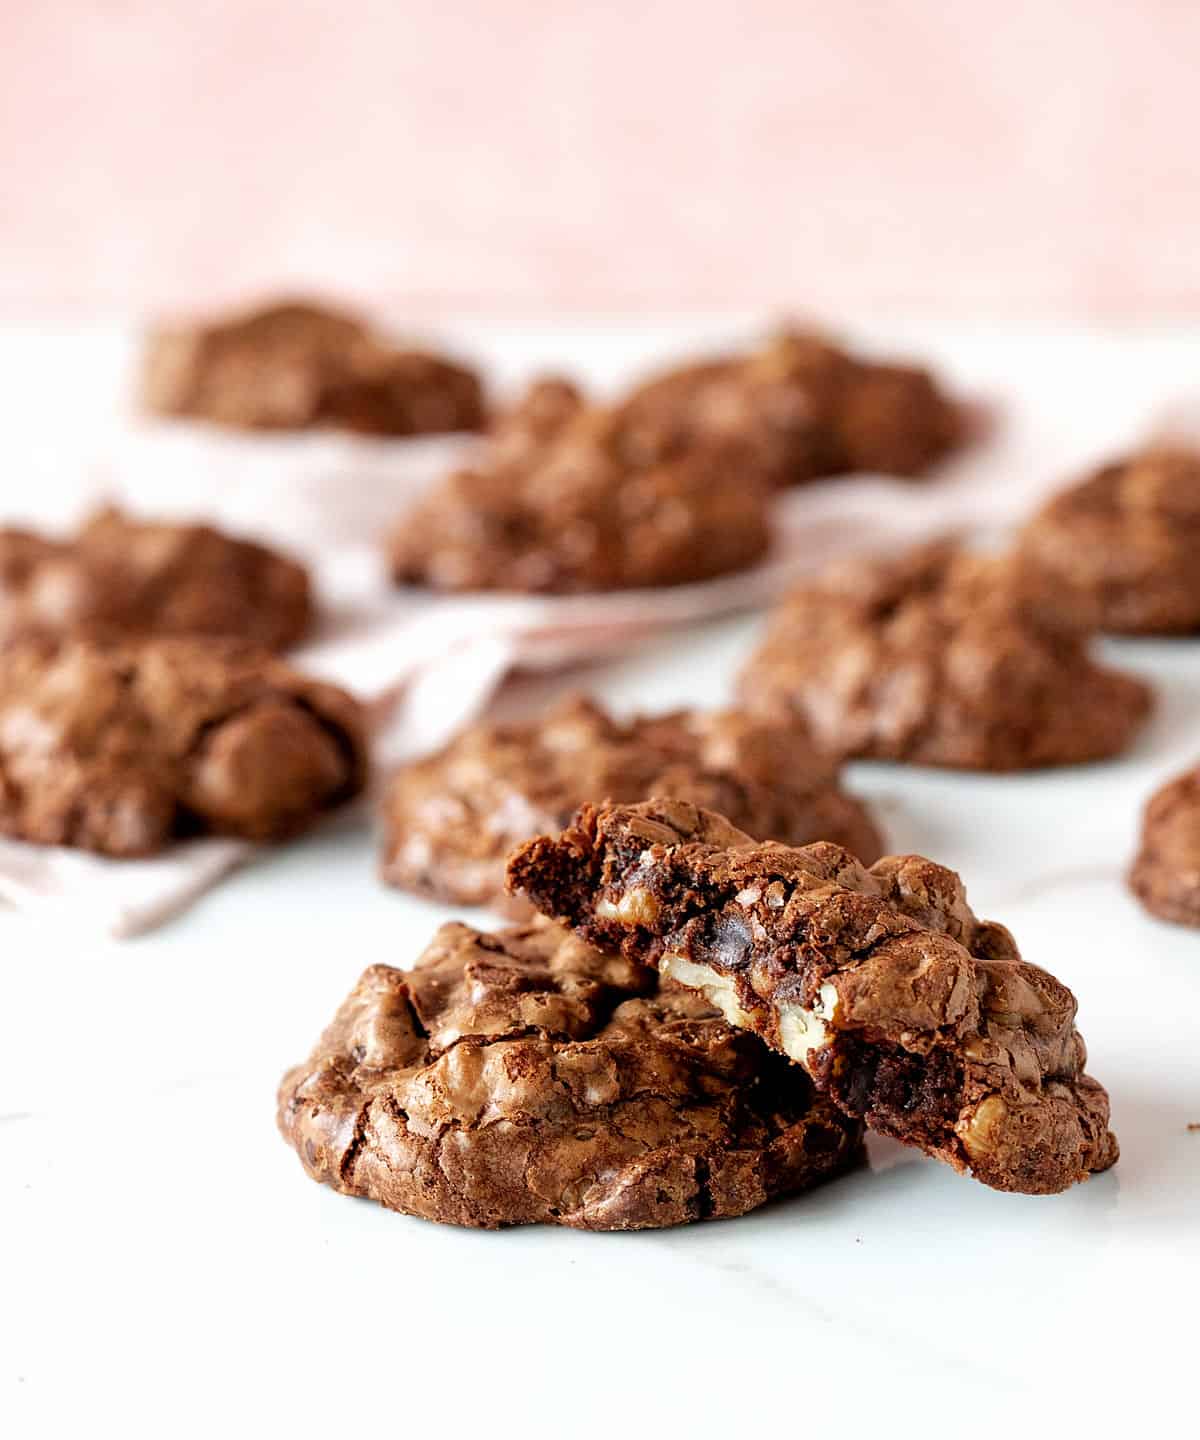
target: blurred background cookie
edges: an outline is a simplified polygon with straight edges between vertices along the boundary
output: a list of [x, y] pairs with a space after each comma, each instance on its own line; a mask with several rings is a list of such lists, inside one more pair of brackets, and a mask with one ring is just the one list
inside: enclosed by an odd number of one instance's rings
[[400, 348], [352, 314], [307, 301], [281, 301], [213, 322], [160, 328], [149, 336], [143, 357], [140, 390], [143, 408], [156, 415], [194, 418], [234, 427], [276, 430], [334, 427], [371, 434], [401, 436], [479, 429], [484, 421], [483, 389], [477, 373], [427, 350]]
[[872, 560], [850, 561], [791, 591], [769, 619], [767, 634], [739, 676], [739, 695], [747, 709], [759, 713], [801, 716], [820, 745], [839, 755], [959, 768], [1002, 771], [1086, 762], [1118, 754], [1129, 745], [1150, 710], [1151, 692], [1142, 681], [1093, 662], [1086, 635], [1033, 612], [1009, 556], [972, 553], [947, 541]]
[[401, 519], [390, 541], [389, 560], [395, 581], [445, 590], [496, 590], [565, 593], [667, 586], [705, 580], [752, 566], [766, 554], [769, 537], [769, 482], [752, 452], [738, 445], [671, 435], [648, 445], [631, 431], [623, 410], [579, 405], [568, 391], [537, 391], [519, 403], [517, 417], [503, 425], [495, 447], [485, 447], [476, 466], [453, 473]]
[[365, 719], [357, 702], [343, 690], [305, 677], [262, 651], [234, 644], [175, 640], [138, 645], [75, 640], [55, 645], [16, 645], [0, 652], [0, 833], [44, 845], [68, 845], [122, 858], [153, 855], [175, 839], [210, 833], [268, 842], [295, 834], [362, 790], [367, 773]]
[[542, 718], [523, 723], [474, 725], [436, 754], [402, 767], [389, 780], [383, 801], [384, 843], [382, 874], [389, 883], [454, 902], [497, 906], [523, 914], [527, 906], [504, 893], [504, 861], [513, 847], [542, 833], [557, 833], [584, 800], [637, 801], [654, 795], [675, 796], [718, 810], [755, 837], [800, 844], [819, 839], [836, 841], [870, 864], [882, 852], [881, 836], [865, 805], [840, 787], [836, 763], [819, 750], [799, 723], [770, 723], [732, 711], [678, 711], [617, 721], [596, 702], [578, 695], [564, 700]]
[[1134, 634], [1184, 634], [1200, 630], [1200, 451], [1154, 447], [1104, 466], [1051, 499], [1022, 529], [1018, 549], [1026, 580], [1043, 610], [1065, 622], [1100, 631]]
[[1161, 786], [1151, 797], [1143, 812], [1139, 849], [1129, 875], [1130, 886], [1147, 910], [1165, 920], [1185, 925], [1200, 926], [1200, 766], [1183, 773]]
[[136, 520], [111, 507], [94, 515], [73, 537], [57, 541], [22, 530], [0, 530], [0, 642], [29, 636], [88, 635], [124, 638], [187, 636], [238, 640], [272, 650], [290, 649], [310, 631], [314, 610], [308, 573], [300, 563], [253, 541], [234, 537], [207, 525]]
[[633, 443], [654, 451], [668, 439], [738, 442], [755, 454], [774, 484], [784, 486], [851, 471], [870, 471], [915, 478], [925, 473], [968, 440], [972, 424], [968, 411], [944, 392], [929, 371], [914, 365], [877, 362], [852, 354], [816, 332], [789, 329], [747, 353], [685, 363], [639, 385], [622, 402]]

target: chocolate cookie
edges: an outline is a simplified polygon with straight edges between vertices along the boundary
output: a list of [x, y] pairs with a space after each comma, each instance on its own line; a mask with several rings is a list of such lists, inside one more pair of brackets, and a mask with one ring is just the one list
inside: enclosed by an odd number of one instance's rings
[[562, 377], [548, 375], [537, 378], [509, 408], [495, 416], [486, 436], [487, 465], [498, 468], [530, 464], [555, 440], [572, 420], [585, 408], [586, 402], [583, 393], [574, 383]]
[[654, 447], [628, 445], [620, 411], [577, 406], [568, 392], [558, 391], [546, 415], [537, 415], [533, 396], [489, 444], [476, 467], [453, 474], [404, 517], [390, 544], [394, 580], [450, 590], [581, 592], [672, 585], [703, 580], [751, 566], [764, 556], [768, 542], [768, 490], [763, 476], [739, 447], [673, 441]]
[[620, 949], [630, 962], [656, 964], [661, 975], [698, 989], [735, 1025], [752, 1031], [805, 1068], [820, 1092], [879, 1132], [920, 1148], [998, 1190], [1055, 1193], [1116, 1162], [1106, 1091], [1085, 1073], [1086, 1049], [1074, 1023], [1077, 1002], [1066, 986], [1022, 958], [1005, 927], [975, 919], [957, 874], [918, 856], [884, 857], [868, 870], [840, 847], [824, 843], [800, 848], [755, 843], [721, 817], [679, 801], [652, 801], [629, 807], [583, 807], [570, 830], [523, 846], [510, 861], [509, 880], [545, 913], [569, 922], [588, 942]]
[[1081, 628], [1133, 634], [1173, 634], [1200, 631], [1200, 454], [1170, 449], [1151, 449], [1104, 468], [1053, 498], [1024, 528], [1018, 544], [1026, 581], [1045, 611]]
[[72, 641], [57, 647], [18, 644], [0, 653], [0, 833], [42, 844], [69, 845], [119, 857], [145, 856], [160, 850], [174, 839], [208, 832], [262, 841], [285, 838], [363, 789], [366, 765], [363, 717], [359, 706], [346, 692], [304, 677], [262, 651], [212, 642], [173, 640], [141, 645]]
[[1130, 872], [1130, 886], [1147, 910], [1163, 919], [1185, 925], [1200, 926], [1200, 766], [1188, 771], [1159, 788], [1149, 800], [1144, 813], [1139, 851]]
[[1089, 658], [1087, 637], [1034, 612], [1009, 557], [974, 555], [948, 544], [934, 544], [891, 559], [850, 562], [791, 592], [774, 614], [764, 640], [740, 676], [739, 695], [748, 710], [773, 714], [798, 714], [806, 720], [818, 744], [835, 753], [927, 765], [1001, 771], [1093, 761], [1120, 753], [1130, 742], [1150, 709], [1149, 687], [1133, 677], [1100, 667]]
[[968, 429], [964, 410], [944, 394], [928, 371], [913, 366], [876, 363], [855, 356], [815, 334], [787, 330], [750, 354], [720, 357], [670, 370], [636, 388], [622, 404], [633, 440], [653, 448], [682, 433], [694, 440], [737, 442], [751, 449], [776, 485], [787, 485], [849, 471], [878, 471], [901, 476], [920, 476], [965, 441]]
[[836, 765], [815, 749], [801, 727], [756, 721], [737, 712], [678, 711], [619, 723], [591, 700], [572, 696], [535, 723], [472, 725], [439, 753], [401, 768], [391, 779], [384, 799], [385, 845], [382, 872], [388, 882], [450, 901], [469, 904], [515, 903], [504, 892], [504, 863], [510, 849], [537, 835], [561, 829], [584, 800], [636, 801], [652, 796], [675, 796], [722, 811], [747, 832], [796, 844], [824, 838], [840, 843], [869, 863], [881, 853], [881, 837], [864, 806], [839, 788]]
[[406, 435], [479, 429], [485, 416], [479, 376], [464, 367], [424, 351], [397, 348], [355, 316], [306, 302], [282, 302], [211, 324], [163, 329], [150, 336], [143, 359], [141, 387], [143, 408], [162, 415], [193, 417], [230, 426], [258, 429], [300, 429], [325, 425], [380, 435]]
[[259, 544], [236, 538], [205, 525], [134, 521], [115, 509], [101, 511], [71, 540], [54, 541], [19, 530], [0, 531], [0, 640], [67, 634], [119, 638], [185, 636], [235, 639], [270, 649], [285, 649], [297, 643], [310, 628], [313, 612], [308, 574], [300, 564]]
[[601, 954], [541, 921], [489, 935], [455, 923], [443, 926], [411, 972], [376, 964], [366, 971], [307, 1061], [284, 1077], [279, 1093], [278, 1125], [311, 1176], [339, 1190], [429, 1220], [486, 1228], [541, 1222], [594, 1230], [630, 1230], [740, 1215], [777, 1196], [797, 1192], [851, 1167], [861, 1157], [860, 1129], [815, 1094], [806, 1077], [686, 990], [657, 986], [652, 972], [619, 956]]
[[58, 633], [78, 627], [84, 607], [84, 581], [71, 546], [23, 529], [6, 527], [0, 529], [0, 645], [28, 637]]

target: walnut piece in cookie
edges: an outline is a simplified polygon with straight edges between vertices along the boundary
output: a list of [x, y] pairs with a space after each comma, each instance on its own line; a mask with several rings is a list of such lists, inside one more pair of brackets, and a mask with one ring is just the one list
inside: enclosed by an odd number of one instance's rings
[[631, 1230], [739, 1215], [847, 1170], [861, 1159], [861, 1127], [817, 1095], [806, 1077], [752, 1037], [729, 1026], [708, 1004], [684, 988], [658, 984], [652, 971], [617, 955], [603, 954], [541, 920], [491, 935], [454, 923], [444, 925], [410, 972], [376, 964], [366, 971], [307, 1061], [284, 1076], [279, 1092], [278, 1125], [311, 1177], [339, 1190], [424, 1219], [489, 1229], [540, 1222], [591, 1230]]
[[301, 564], [269, 548], [201, 524], [137, 521], [113, 508], [99, 512], [68, 540], [51, 540], [19, 530], [0, 530], [0, 643], [20, 638], [71, 635], [119, 638], [186, 636], [232, 639], [274, 650], [288, 649], [304, 637], [312, 625], [313, 607], [308, 573]]
[[1057, 625], [1030, 605], [1012, 557], [974, 553], [942, 541], [888, 558], [849, 560], [787, 594], [770, 619], [766, 636], [739, 677], [740, 702], [753, 713], [801, 715], [821, 746], [841, 755], [967, 769], [1006, 771], [1094, 761], [1116, 755], [1128, 746], [1150, 710], [1151, 692], [1141, 680], [1103, 667], [1091, 660], [1086, 634]]
[[652, 446], [631, 443], [621, 411], [578, 405], [571, 393], [558, 389], [525, 399], [514, 418], [502, 422], [475, 466], [452, 474], [402, 517], [388, 548], [395, 582], [451, 590], [499, 590], [559, 593], [667, 586], [700, 581], [747, 568], [763, 558], [768, 546], [768, 485], [752, 456], [741, 446], [673, 440]]
[[1160, 787], [1147, 802], [1143, 818], [1139, 850], [1131, 868], [1129, 879], [1130, 887], [1148, 911], [1163, 919], [1185, 925], [1200, 926], [1200, 767], [1192, 768]]
[[383, 803], [385, 834], [382, 875], [390, 883], [455, 902], [499, 906], [523, 915], [529, 907], [504, 893], [504, 865], [509, 850], [535, 836], [561, 829], [585, 800], [631, 802], [654, 796], [680, 797], [719, 811], [750, 834], [797, 844], [824, 838], [839, 843], [869, 863], [882, 852], [881, 837], [864, 805], [839, 786], [837, 765], [815, 747], [801, 725], [756, 720], [736, 711], [679, 711], [618, 721], [592, 700], [574, 695], [531, 723], [474, 724], [438, 753], [401, 767], [389, 780]]
[[1076, 998], [1054, 976], [1023, 960], [1005, 927], [975, 919], [957, 874], [919, 856], [886, 857], [867, 869], [845, 851], [829, 843], [798, 847], [755, 843], [721, 817], [678, 800], [623, 807], [584, 807], [562, 836], [531, 841], [509, 860], [509, 884], [591, 943], [612, 948], [705, 995], [735, 1025], [752, 1031], [807, 1070], [820, 1092], [871, 1128], [919, 1148], [998, 1190], [1055, 1193], [1115, 1163], [1119, 1148], [1110, 1130], [1108, 1095], [1085, 1071], [1086, 1047], [1075, 1026]]
[[967, 440], [970, 428], [965, 409], [945, 395], [929, 372], [918, 367], [874, 362], [855, 356], [818, 334], [788, 329], [747, 354], [719, 357], [675, 368], [636, 387], [621, 404], [632, 439], [651, 448], [685, 434], [694, 442], [736, 442], [753, 451], [775, 485], [783, 486], [850, 471], [875, 471], [909, 477], [920, 476]]
[[257, 841], [283, 840], [363, 789], [366, 770], [364, 719], [358, 703], [345, 692], [301, 675], [263, 651], [213, 642], [173, 640], [137, 645], [72, 640], [59, 646], [17, 645], [0, 652], [0, 833], [40, 844], [73, 846], [116, 857], [146, 856], [161, 850], [173, 840], [199, 834], [231, 835]]
[[333, 427], [373, 434], [401, 436], [480, 429], [485, 419], [480, 377], [463, 366], [423, 350], [399, 348], [351, 314], [304, 301], [283, 301], [212, 323], [163, 328], [150, 335], [142, 361], [141, 398], [144, 409], [159, 415], [196, 418], [234, 427], [280, 430]]
[[1131, 634], [1184, 634], [1200, 631], [1200, 453], [1170, 448], [1152, 448], [1102, 468], [1050, 500], [1022, 529], [1018, 550], [1026, 584], [1045, 612], [1080, 628]]

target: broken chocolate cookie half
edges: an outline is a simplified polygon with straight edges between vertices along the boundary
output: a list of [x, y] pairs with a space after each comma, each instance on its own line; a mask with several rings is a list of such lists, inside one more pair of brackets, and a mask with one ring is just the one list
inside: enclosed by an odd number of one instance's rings
[[804, 1068], [822, 1093], [875, 1130], [920, 1148], [998, 1190], [1056, 1193], [1117, 1161], [1107, 1094], [1084, 1070], [1087, 1050], [1075, 1025], [1076, 997], [1051, 974], [1022, 960], [1012, 937], [1002, 925], [976, 920], [956, 873], [919, 856], [884, 857], [867, 870], [844, 849], [826, 842], [799, 847], [754, 842], [722, 817], [681, 801], [659, 800], [629, 806], [583, 807], [561, 837], [536, 839], [513, 854], [508, 884], [591, 943], [615, 949], [704, 994], [734, 1025], [753, 1031]]

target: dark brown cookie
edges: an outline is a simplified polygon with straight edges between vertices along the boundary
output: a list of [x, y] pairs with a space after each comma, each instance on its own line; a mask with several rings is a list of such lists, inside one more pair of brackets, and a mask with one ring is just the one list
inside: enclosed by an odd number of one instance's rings
[[814, 1091], [804, 1074], [728, 1024], [707, 1004], [681, 987], [657, 988], [653, 973], [616, 955], [602, 955], [556, 927], [540, 922], [491, 935], [457, 924], [444, 925], [411, 972], [378, 965], [367, 970], [306, 1062], [286, 1075], [279, 1090], [279, 1126], [313, 1179], [421, 1218], [484, 1228], [542, 1222], [593, 1230], [630, 1230], [738, 1215], [846, 1170], [861, 1158], [861, 1131]]
[[739, 695], [746, 708], [759, 713], [798, 714], [806, 720], [818, 744], [841, 755], [981, 770], [1004, 771], [1098, 760], [1117, 754], [1129, 744], [1150, 709], [1150, 689], [1139, 680], [1093, 663], [1085, 636], [1034, 612], [1018, 582], [1016, 568], [1008, 557], [971, 554], [948, 544], [933, 544], [891, 559], [853, 561], [793, 590], [773, 615], [765, 638], [740, 676]]
[[631, 962], [655, 964], [662, 975], [700, 990], [734, 1024], [752, 1031], [805, 1068], [821, 1092], [873, 1129], [919, 1148], [998, 1190], [1056, 1193], [1117, 1161], [1106, 1091], [1084, 1073], [1086, 1048], [1074, 1024], [1077, 1003], [1069, 990], [1047, 972], [1022, 961], [1009, 931], [973, 916], [957, 874], [918, 856], [886, 857], [867, 870], [839, 846], [757, 844], [718, 816], [678, 801], [650, 802], [630, 807], [584, 808], [562, 837], [535, 840], [511, 858], [509, 880], [543, 911], [572, 925], [588, 942], [620, 949]]
[[1200, 454], [1173, 449], [1151, 449], [1100, 469], [1082, 482], [1058, 494], [1034, 516], [1021, 533], [1018, 551], [1027, 584], [1045, 612], [1079, 628], [1134, 634], [1173, 634], [1200, 631]]
[[401, 768], [391, 779], [384, 800], [385, 843], [382, 875], [391, 883], [459, 903], [514, 905], [504, 891], [504, 862], [510, 850], [537, 835], [560, 830], [585, 800], [631, 802], [657, 795], [679, 797], [721, 811], [750, 834], [800, 844], [823, 838], [837, 842], [870, 863], [882, 852], [880, 835], [863, 804], [839, 788], [837, 766], [816, 750], [802, 728], [754, 720], [735, 711], [714, 712], [682, 711], [618, 722], [590, 699], [571, 697], [534, 723], [473, 725], [439, 753]]
[[113, 508], [99, 513], [72, 539], [54, 542], [22, 531], [0, 531], [0, 640], [70, 634], [113, 638], [206, 637], [237, 640], [270, 649], [285, 649], [297, 643], [310, 628], [313, 612], [308, 574], [302, 565], [263, 546], [202, 525], [135, 521]]
[[476, 373], [431, 353], [397, 348], [352, 315], [305, 302], [281, 302], [216, 323], [159, 330], [149, 338], [142, 364], [142, 403], [149, 412], [209, 420], [223, 425], [259, 429], [296, 429], [327, 426], [383, 435], [406, 435], [479, 429], [484, 419], [482, 388]]
[[622, 404], [631, 438], [652, 448], [684, 433], [694, 441], [735, 441], [753, 451], [775, 484], [786, 485], [849, 471], [877, 471], [905, 477], [923, 474], [968, 438], [965, 411], [942, 392], [928, 371], [915, 367], [871, 362], [852, 355], [816, 334], [788, 331], [746, 355], [721, 357], [673, 369], [637, 387]]
[[768, 488], [761, 473], [738, 447], [672, 441], [653, 449], [628, 445], [621, 412], [579, 406], [569, 389], [547, 390], [544, 386], [501, 426], [475, 468], [454, 473], [403, 518], [391, 541], [390, 556], [395, 581], [452, 590], [583, 592], [672, 585], [703, 580], [751, 566], [764, 556], [768, 542]]
[[1185, 925], [1200, 926], [1200, 766], [1166, 783], [1153, 794], [1145, 808], [1139, 850], [1130, 872], [1130, 886], [1148, 911], [1166, 920]]
[[134, 646], [75, 640], [56, 647], [16, 645], [0, 653], [0, 832], [35, 843], [74, 846], [118, 857], [148, 856], [178, 838], [208, 832], [271, 841], [297, 832], [363, 788], [366, 764], [363, 716], [357, 703], [343, 691], [302, 676], [264, 652], [220, 643], [174, 640]]

